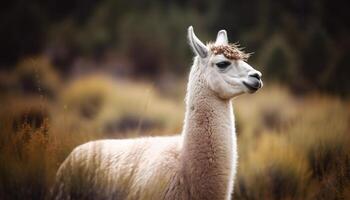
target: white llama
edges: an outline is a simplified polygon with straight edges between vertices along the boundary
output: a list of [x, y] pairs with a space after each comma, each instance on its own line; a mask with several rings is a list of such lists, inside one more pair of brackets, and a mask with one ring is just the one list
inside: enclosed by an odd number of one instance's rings
[[103, 140], [90, 142], [77, 147], [69, 156], [59, 168], [54, 193], [56, 199], [116, 199], [139, 200], [159, 200], [163, 199], [176, 200], [229, 200], [231, 196], [237, 163], [237, 148], [232, 105], [230, 99], [244, 93], [253, 93], [262, 87], [261, 74], [245, 62], [248, 56], [234, 45], [228, 43], [226, 30], [219, 31], [215, 43], [205, 45], [195, 36], [192, 26], [188, 29], [188, 40], [196, 56], [189, 77], [186, 99], [186, 110], [183, 130], [181, 135], [168, 137], [152, 137], [135, 139], [115, 140]]

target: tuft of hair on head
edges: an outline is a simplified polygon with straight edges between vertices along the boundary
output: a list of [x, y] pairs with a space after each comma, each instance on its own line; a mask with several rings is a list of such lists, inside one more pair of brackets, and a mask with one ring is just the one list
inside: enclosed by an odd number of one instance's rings
[[236, 60], [240, 60], [247, 61], [249, 57], [250, 57], [252, 53], [246, 53], [242, 50], [244, 49], [238, 46], [240, 45], [229, 43], [231, 44], [223, 45], [219, 45], [209, 44], [210, 48], [211, 51], [216, 55], [223, 54], [226, 58]]

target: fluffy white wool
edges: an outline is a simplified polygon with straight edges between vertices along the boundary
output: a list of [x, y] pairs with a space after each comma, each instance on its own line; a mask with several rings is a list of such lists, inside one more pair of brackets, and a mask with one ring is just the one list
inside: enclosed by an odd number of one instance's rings
[[[215, 63], [228, 59], [221, 55], [216, 55], [194, 35], [192, 27], [189, 27], [189, 38], [190, 44], [196, 54], [189, 78], [186, 97], [186, 109], [183, 132], [179, 135], [168, 137], [153, 137], [119, 140], [103, 140], [90, 142], [77, 147], [69, 156], [60, 167], [57, 173], [57, 181], [54, 192], [56, 199], [126, 199], [130, 200], [167, 199], [179, 200], [200, 199], [217, 200], [230, 199], [233, 187], [233, 183], [237, 164], [237, 147], [232, 104], [230, 100], [234, 97], [249, 91], [241, 81], [246, 80], [249, 74], [256, 71], [242, 60], [230, 60], [232, 67], [225, 72], [221, 71], [215, 67]], [[216, 45], [228, 44], [226, 31], [219, 31]]]

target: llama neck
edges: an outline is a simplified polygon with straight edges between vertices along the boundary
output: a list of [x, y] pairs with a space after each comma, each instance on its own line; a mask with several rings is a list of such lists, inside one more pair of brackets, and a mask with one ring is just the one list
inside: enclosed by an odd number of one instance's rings
[[232, 182], [235, 169], [236, 149], [236, 138], [234, 126], [234, 120], [231, 102], [220, 99], [209, 89], [201, 78], [201, 71], [194, 66], [190, 75], [186, 100], [186, 109], [185, 122], [183, 132], [182, 169], [184, 174], [184, 178], [192, 187], [189, 192], [190, 194], [205, 195], [198, 198], [205, 199], [211, 196], [217, 198], [226, 199], [230, 193], [232, 188]]

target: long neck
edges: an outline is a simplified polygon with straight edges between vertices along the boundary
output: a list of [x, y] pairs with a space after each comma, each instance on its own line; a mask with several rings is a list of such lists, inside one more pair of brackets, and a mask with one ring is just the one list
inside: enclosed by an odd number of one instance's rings
[[182, 169], [184, 175], [184, 179], [190, 187], [188, 193], [195, 199], [226, 199], [231, 191], [235, 165], [236, 155], [236, 139], [232, 106], [231, 101], [219, 99], [206, 85], [202, 78], [201, 72], [198, 66], [194, 65], [190, 75], [186, 99], [186, 112], [183, 132]]

